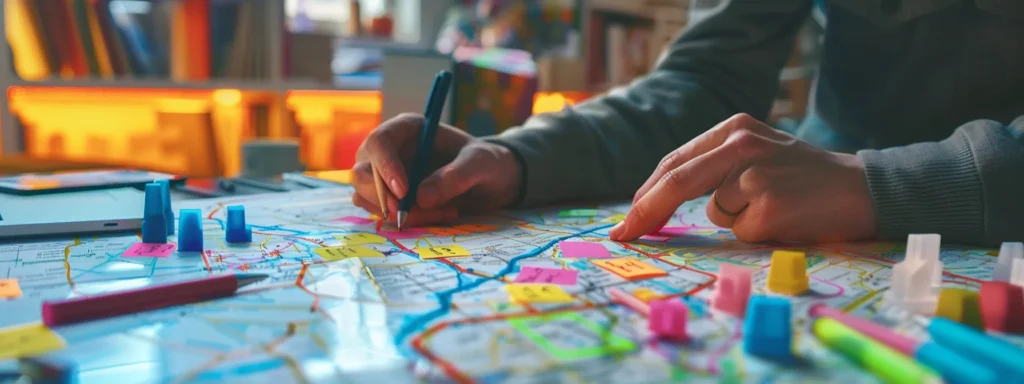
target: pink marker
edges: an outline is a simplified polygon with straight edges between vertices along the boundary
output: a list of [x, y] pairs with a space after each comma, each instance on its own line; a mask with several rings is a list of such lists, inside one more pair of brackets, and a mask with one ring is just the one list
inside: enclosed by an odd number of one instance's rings
[[810, 316], [815, 317], [826, 317], [831, 318], [855, 330], [896, 350], [905, 355], [913, 358], [921, 343], [909, 337], [897, 333], [883, 326], [866, 319], [860, 318], [823, 304], [816, 304], [809, 309]]
[[609, 296], [613, 299], [613, 301], [629, 308], [639, 313], [644, 316], [649, 316], [651, 310], [650, 305], [636, 297], [617, 288], [609, 288], [608, 291]]
[[688, 308], [680, 299], [667, 299], [665, 300], [656, 300], [650, 304], [650, 314], [648, 318], [648, 328], [657, 337], [679, 342], [683, 342], [687, 340], [687, 328]]

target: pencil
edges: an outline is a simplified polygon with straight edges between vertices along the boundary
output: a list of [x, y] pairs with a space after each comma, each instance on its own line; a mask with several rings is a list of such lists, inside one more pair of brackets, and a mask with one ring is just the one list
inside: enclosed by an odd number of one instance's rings
[[378, 197], [379, 206], [382, 213], [382, 217], [385, 221], [389, 218], [388, 211], [386, 187], [384, 181], [375, 167], [371, 165], [377, 197]]

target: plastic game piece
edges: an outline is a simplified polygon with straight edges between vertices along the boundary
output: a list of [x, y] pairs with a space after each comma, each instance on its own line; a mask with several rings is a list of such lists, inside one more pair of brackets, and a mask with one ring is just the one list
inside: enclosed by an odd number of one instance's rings
[[970, 357], [980, 364], [991, 367], [1002, 375], [1015, 378], [1024, 378], [1024, 353], [1023, 349], [998, 338], [990, 336], [985, 333], [943, 318], [933, 318], [928, 327], [928, 333], [936, 343]]
[[996, 264], [993, 268], [992, 277], [992, 281], [1010, 281], [1012, 270], [1014, 260], [1024, 259], [1024, 243], [1018, 242], [1004, 242], [1001, 246]]
[[162, 188], [159, 183], [148, 183], [145, 187], [145, 202], [143, 219], [141, 227], [142, 239], [143, 243], [167, 243], [167, 236], [168, 232], [166, 228], [167, 222], [165, 218]]
[[178, 248], [178, 252], [201, 252], [203, 249], [203, 235], [201, 219], [201, 209], [182, 209], [179, 211]]
[[908, 239], [905, 259], [892, 267], [890, 289], [886, 292], [885, 300], [888, 305], [901, 308], [911, 312], [923, 314], [932, 314], [936, 308], [941, 282], [942, 264], [939, 260], [939, 256], [941, 237], [937, 234], [911, 234]]
[[980, 309], [979, 296], [977, 292], [954, 288], [945, 288], [940, 291], [935, 316], [940, 316], [977, 329], [983, 329], [983, 324]]
[[715, 290], [711, 299], [711, 305], [713, 309], [740, 317], [744, 316], [752, 289], [752, 269], [738, 265], [726, 263], [720, 263], [718, 277]]
[[750, 297], [747, 313], [747, 317], [743, 326], [743, 343], [745, 352], [752, 355], [770, 359], [787, 360], [792, 357], [792, 350], [791, 304], [788, 299], [777, 297], [772, 297], [760, 295]]
[[156, 181], [161, 187], [163, 207], [163, 211], [166, 223], [168, 235], [174, 235], [174, 216], [172, 208], [170, 192], [170, 185], [169, 180], [162, 179]]
[[812, 331], [819, 340], [830, 348], [841, 353], [846, 357], [864, 368], [887, 383], [936, 383], [940, 382], [930, 371], [906, 356], [853, 330], [840, 322], [828, 317], [821, 317], [813, 322]]
[[243, 243], [252, 241], [252, 235], [251, 226], [245, 224], [245, 215], [244, 206], [236, 205], [227, 207], [227, 221], [225, 235], [225, 240], [229, 243]]
[[650, 310], [648, 318], [648, 327], [651, 333], [661, 338], [679, 342], [684, 342], [688, 339], [687, 332], [687, 320], [689, 310], [685, 303], [677, 299], [668, 299], [664, 300], [655, 300], [650, 303]]
[[788, 251], [773, 251], [767, 283], [767, 289], [771, 292], [788, 295], [798, 295], [806, 291], [809, 287], [809, 280], [806, 271], [807, 268], [806, 257], [803, 252]]
[[989, 330], [1018, 334], [1024, 333], [1024, 288], [1001, 281], [987, 281], [982, 283], [979, 291], [981, 315], [984, 320], [985, 328]]
[[1015, 259], [1012, 264], [1010, 277], [1009, 282], [1014, 285], [1024, 287], [1024, 259]]

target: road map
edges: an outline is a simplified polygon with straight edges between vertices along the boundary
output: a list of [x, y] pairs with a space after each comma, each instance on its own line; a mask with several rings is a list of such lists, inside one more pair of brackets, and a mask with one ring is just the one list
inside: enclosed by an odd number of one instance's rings
[[[889, 243], [789, 247], [743, 244], [728, 231], [711, 225], [704, 215], [706, 200], [688, 202], [671, 221], [674, 235], [621, 243], [608, 240], [607, 230], [624, 217], [629, 204], [587, 205], [519, 211], [463, 219], [457, 225], [400, 232], [378, 225], [351, 204], [351, 187], [276, 194], [176, 202], [174, 207], [203, 209], [204, 252], [173, 252], [163, 257], [129, 257], [122, 254], [141, 239], [134, 235], [64, 238], [0, 244], [0, 279], [17, 279], [23, 297], [0, 301], [0, 328], [40, 321], [40, 302], [235, 272], [259, 272], [272, 276], [231, 298], [55, 328], [49, 336], [48, 357], [76, 365], [81, 383], [215, 382], [328, 383], [478, 382], [485, 383], [857, 382], [874, 383], [879, 380], [823, 346], [808, 332], [807, 307], [820, 302], [884, 323], [913, 336], [924, 337], [925, 318], [890, 310], [882, 301], [894, 261], [902, 260], [905, 244]], [[793, 299], [794, 347], [799, 363], [781, 365], [743, 354], [740, 319], [712, 310], [708, 304], [722, 262], [754, 268], [754, 294], [763, 294], [771, 252], [778, 249], [805, 251], [811, 291]], [[645, 317], [612, 302], [607, 291], [612, 288], [686, 300], [690, 309], [687, 343], [660, 341], [648, 334]], [[992, 251], [943, 245], [944, 286], [977, 290], [980, 281], [988, 279], [996, 259]], [[659, 277], [628, 280], [597, 265], [598, 259], [564, 257], [559, 242], [567, 240], [600, 244], [614, 257], [634, 257], [659, 270]], [[553, 273], [543, 281], [557, 281], [568, 296], [563, 302], [542, 303], [509, 300], [517, 281], [540, 279], [540, 273]], [[253, 233], [252, 244], [224, 243], [225, 211], [229, 205], [244, 205]], [[421, 258], [414, 250], [428, 247], [460, 257]], [[0, 372], [18, 363], [0, 350]]]

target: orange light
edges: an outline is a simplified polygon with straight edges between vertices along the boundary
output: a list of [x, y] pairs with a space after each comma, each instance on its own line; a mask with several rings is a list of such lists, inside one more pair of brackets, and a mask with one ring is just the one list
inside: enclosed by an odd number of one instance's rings
[[561, 111], [563, 109], [593, 97], [595, 94], [587, 92], [537, 92], [534, 97], [534, 103], [532, 111], [534, 115]]
[[242, 95], [241, 91], [234, 89], [219, 89], [212, 92], [214, 93], [212, 95], [214, 101], [219, 105], [228, 107], [232, 106], [236, 106], [240, 103], [242, 99]]

